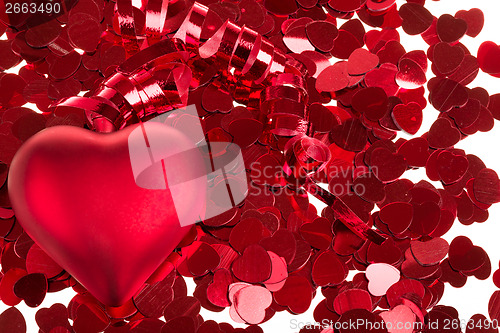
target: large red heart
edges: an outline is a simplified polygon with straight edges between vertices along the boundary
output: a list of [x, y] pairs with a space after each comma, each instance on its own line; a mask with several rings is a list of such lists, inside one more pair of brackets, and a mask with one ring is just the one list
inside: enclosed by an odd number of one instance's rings
[[[17, 153], [12, 163], [8, 179], [9, 193], [16, 216], [28, 234], [57, 262], [104, 304], [115, 306], [122, 304], [133, 296], [147, 279], [167, 257], [189, 230], [189, 226], [181, 226], [180, 221], [197, 221], [205, 204], [206, 179], [199, 177], [203, 163], [202, 156], [191, 155], [182, 166], [176, 165], [169, 166], [168, 157], [193, 149], [195, 145], [180, 131], [159, 123], [145, 123], [147, 130], [132, 126], [112, 134], [99, 134], [79, 128], [66, 126], [53, 127], [40, 132], [25, 143]], [[146, 133], [150, 141], [160, 142], [153, 152], [144, 151], [142, 156], [132, 156], [132, 147], [150, 147], [144, 137]], [[145, 188], [138, 186], [134, 177], [138, 164], [142, 172], [137, 179], [138, 183], [148, 184]]]

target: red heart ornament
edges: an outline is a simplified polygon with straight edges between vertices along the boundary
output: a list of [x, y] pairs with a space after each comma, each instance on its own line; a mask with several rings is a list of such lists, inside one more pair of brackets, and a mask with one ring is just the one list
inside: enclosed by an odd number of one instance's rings
[[[167, 257], [191, 228], [178, 221], [197, 221], [205, 205], [206, 179], [199, 177], [203, 163], [201, 155], [194, 155], [183, 163], [169, 163], [168, 157], [195, 148], [194, 143], [178, 130], [159, 123], [148, 122], [142, 128], [132, 126], [112, 134], [99, 134], [76, 127], [62, 126], [54, 127], [41, 131], [26, 142], [20, 149], [12, 162], [8, 181], [10, 199], [17, 218], [27, 232], [39, 246], [104, 304], [112, 306], [123, 304], [135, 294], [146, 280]], [[133, 147], [142, 147], [146, 149], [143, 156], [133, 155]], [[146, 132], [152, 148], [148, 153], [144, 136]], [[139, 163], [142, 173], [134, 174]]]

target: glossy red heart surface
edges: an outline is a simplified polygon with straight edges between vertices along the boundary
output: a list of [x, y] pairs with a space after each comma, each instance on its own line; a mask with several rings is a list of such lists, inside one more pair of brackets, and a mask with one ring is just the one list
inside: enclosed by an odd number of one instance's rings
[[193, 151], [195, 144], [181, 132], [171, 127], [158, 123], [146, 123], [140, 126], [131, 126], [112, 134], [101, 134], [75, 127], [59, 126], [46, 129], [29, 139], [19, 150], [13, 160], [8, 179], [9, 193], [13, 208], [20, 223], [37, 244], [99, 300], [107, 305], [116, 306], [128, 301], [175, 248], [191, 227], [179, 221], [198, 221], [205, 206], [207, 181], [201, 176], [203, 165], [202, 156], [191, 153], [186, 160], [169, 163], [169, 157], [187, 151]]

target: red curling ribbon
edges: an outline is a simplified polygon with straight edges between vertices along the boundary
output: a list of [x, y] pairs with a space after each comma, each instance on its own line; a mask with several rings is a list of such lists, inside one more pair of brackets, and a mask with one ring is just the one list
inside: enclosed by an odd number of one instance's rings
[[140, 48], [139, 43], [137, 38], [137, 34], [134, 16], [133, 11], [132, 0], [116, 0], [116, 6], [118, 21], [120, 32], [122, 39], [123, 44], [127, 53], [132, 54], [138, 52]]
[[260, 99], [261, 121], [268, 124], [270, 132], [275, 135], [288, 136], [292, 136], [300, 134], [306, 134], [308, 126], [306, 118], [306, 109], [307, 95], [304, 80], [298, 76], [292, 73], [283, 73], [275, 75], [271, 80], [272, 85], [264, 89]]
[[[208, 13], [208, 7], [195, 2], [181, 26], [174, 37], [180, 39], [193, 48], [198, 50], [199, 54], [202, 58], [214, 58], [220, 65], [229, 69], [234, 67], [236, 75], [241, 75], [250, 74], [254, 84], [260, 84], [267, 78], [269, 73], [283, 72], [286, 64], [286, 55], [279, 49], [274, 47], [271, 43], [251, 29], [244, 27], [242, 28], [228, 20], [217, 30], [213, 36], [204, 43], [200, 44], [201, 35], [205, 20]], [[243, 77], [244, 80], [249, 78]]]
[[146, 5], [145, 11], [146, 17], [146, 21], [145, 30], [149, 45], [151, 45], [157, 42], [161, 39], [161, 33], [163, 32], [167, 15], [169, 0], [149, 0]]
[[[149, 116], [159, 114], [187, 104], [187, 95], [190, 79], [183, 78], [184, 74], [190, 76], [190, 69], [182, 63], [189, 58], [182, 41], [175, 39], [165, 39], [130, 57], [117, 68], [117, 72], [108, 78], [96, 91], [96, 96], [109, 101], [119, 112], [115, 115], [111, 115], [104, 110], [92, 109], [87, 117], [90, 128], [99, 131], [109, 131], [112, 127], [115, 131]], [[94, 123], [94, 119], [99, 119], [98, 126]], [[159, 86], [159, 82], [163, 82], [163, 86]], [[108, 124], [104, 124], [107, 119]], [[185, 74], [187, 69], [189, 73]]]
[[285, 163], [283, 167], [285, 178], [292, 186], [304, 188], [306, 191], [332, 208], [337, 218], [354, 233], [363, 239], [367, 239], [379, 245], [385, 241], [385, 238], [372, 229], [355, 214], [342, 200], [326, 190], [317, 185], [310, 177], [314, 174], [324, 169], [331, 158], [331, 153], [329, 149], [325, 144], [318, 140], [304, 135], [298, 135], [288, 141], [284, 149], [285, 159]]
[[[308, 75], [307, 70], [303, 64], [285, 54], [256, 32], [246, 27], [240, 27], [228, 20], [205, 42], [201, 44], [201, 36], [208, 10], [206, 6], [194, 3], [174, 37], [159, 40], [158, 36], [163, 30], [160, 18], [166, 16], [167, 5], [162, 1], [153, 2], [145, 9], [148, 20], [146, 31], [148, 42], [153, 44], [139, 53], [131, 0], [118, 0], [117, 11], [122, 38], [130, 56], [96, 91], [94, 97], [76, 97], [64, 100], [56, 107], [72, 107], [85, 110], [89, 127], [99, 132], [108, 132], [120, 129], [130, 124], [145, 120], [164, 112], [187, 105], [188, 94], [193, 76], [187, 63], [190, 58], [188, 52], [192, 52], [201, 58], [213, 61], [224, 68], [222, 73], [235, 100], [256, 108], [260, 106], [260, 119], [266, 126], [267, 139], [272, 140], [268, 135], [287, 136], [297, 136], [291, 142], [301, 142], [305, 139], [319, 141], [308, 137], [307, 92], [304, 77]], [[339, 199], [313, 182], [309, 175], [320, 170], [325, 162], [306, 155], [312, 153], [310, 149], [295, 150], [284, 166], [284, 171], [290, 179], [295, 177], [303, 188], [332, 207], [341, 221], [359, 236], [379, 244], [386, 240], [370, 228]], [[289, 173], [297, 167], [306, 171], [306, 176]], [[313, 158], [311, 162], [304, 163], [308, 158]]]

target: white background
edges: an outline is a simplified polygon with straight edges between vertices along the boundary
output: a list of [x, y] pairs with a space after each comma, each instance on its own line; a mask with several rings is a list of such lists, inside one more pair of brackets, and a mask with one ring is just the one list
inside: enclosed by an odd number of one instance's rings
[[[463, 9], [480, 8], [485, 13], [485, 26], [480, 35], [474, 39], [466, 36], [462, 39], [462, 43], [466, 45], [473, 55], [477, 55], [477, 49], [482, 42], [489, 40], [500, 45], [500, 3], [494, 0], [451, 0], [433, 1], [427, 0], [426, 7], [437, 17], [445, 13], [453, 15], [459, 10]], [[463, 288], [457, 289], [446, 284], [445, 293], [439, 304], [453, 306], [459, 311], [461, 319], [468, 320], [473, 314], [480, 313], [488, 317], [487, 307], [490, 296], [496, 289], [491, 279], [480, 281], [471, 276]], [[500, 204], [489, 209], [490, 217], [485, 223], [465, 227], [456, 221], [453, 227], [444, 237], [449, 242], [459, 235], [464, 235], [470, 238], [474, 244], [483, 247], [491, 258], [493, 272], [497, 269], [500, 257]], [[500, 173], [500, 156], [498, 147], [500, 135], [499, 123], [495, 121], [496, 127], [488, 133], [478, 133], [465, 139], [456, 146], [478, 156], [485, 162], [486, 166], [495, 170]], [[298, 332], [298, 329], [292, 329], [290, 320], [294, 319], [298, 322], [314, 322], [312, 314], [315, 307], [323, 298], [319, 289], [308, 312], [295, 316], [287, 312], [278, 313], [269, 321], [261, 325], [265, 332]], [[500, 80], [480, 72], [478, 77], [469, 87], [482, 87], [487, 89], [490, 94], [500, 93]], [[74, 295], [73, 289], [67, 289], [61, 292], [49, 294], [40, 307], [49, 307], [55, 303], [61, 303], [67, 305]], [[401, 42], [407, 51], [416, 50], [427, 50], [428, 46], [419, 36], [407, 36], [400, 28]], [[27, 319], [28, 333], [35, 333], [39, 330], [33, 317], [39, 308], [33, 309], [26, 306], [23, 302], [17, 306]], [[205, 320], [211, 319], [220, 322], [228, 322], [237, 327], [247, 327], [232, 322], [226, 310], [220, 313], [214, 313], [202, 309], [201, 313]], [[427, 107], [424, 111], [424, 120], [422, 128], [417, 136], [426, 133], [439, 113], [431, 107]], [[404, 177], [416, 182], [422, 179], [426, 179], [425, 169], [405, 172]], [[194, 289], [194, 284], [190, 279], [186, 279], [190, 294]], [[0, 302], [0, 314], [7, 308], [4, 304]], [[398, 6], [402, 5], [406, 1], [398, 0]], [[440, 187], [440, 183], [435, 183], [435, 187]], [[15, 72], [14, 68], [8, 72]], [[433, 74], [428, 72], [429, 77]], [[323, 207], [318, 204], [318, 208]]]

